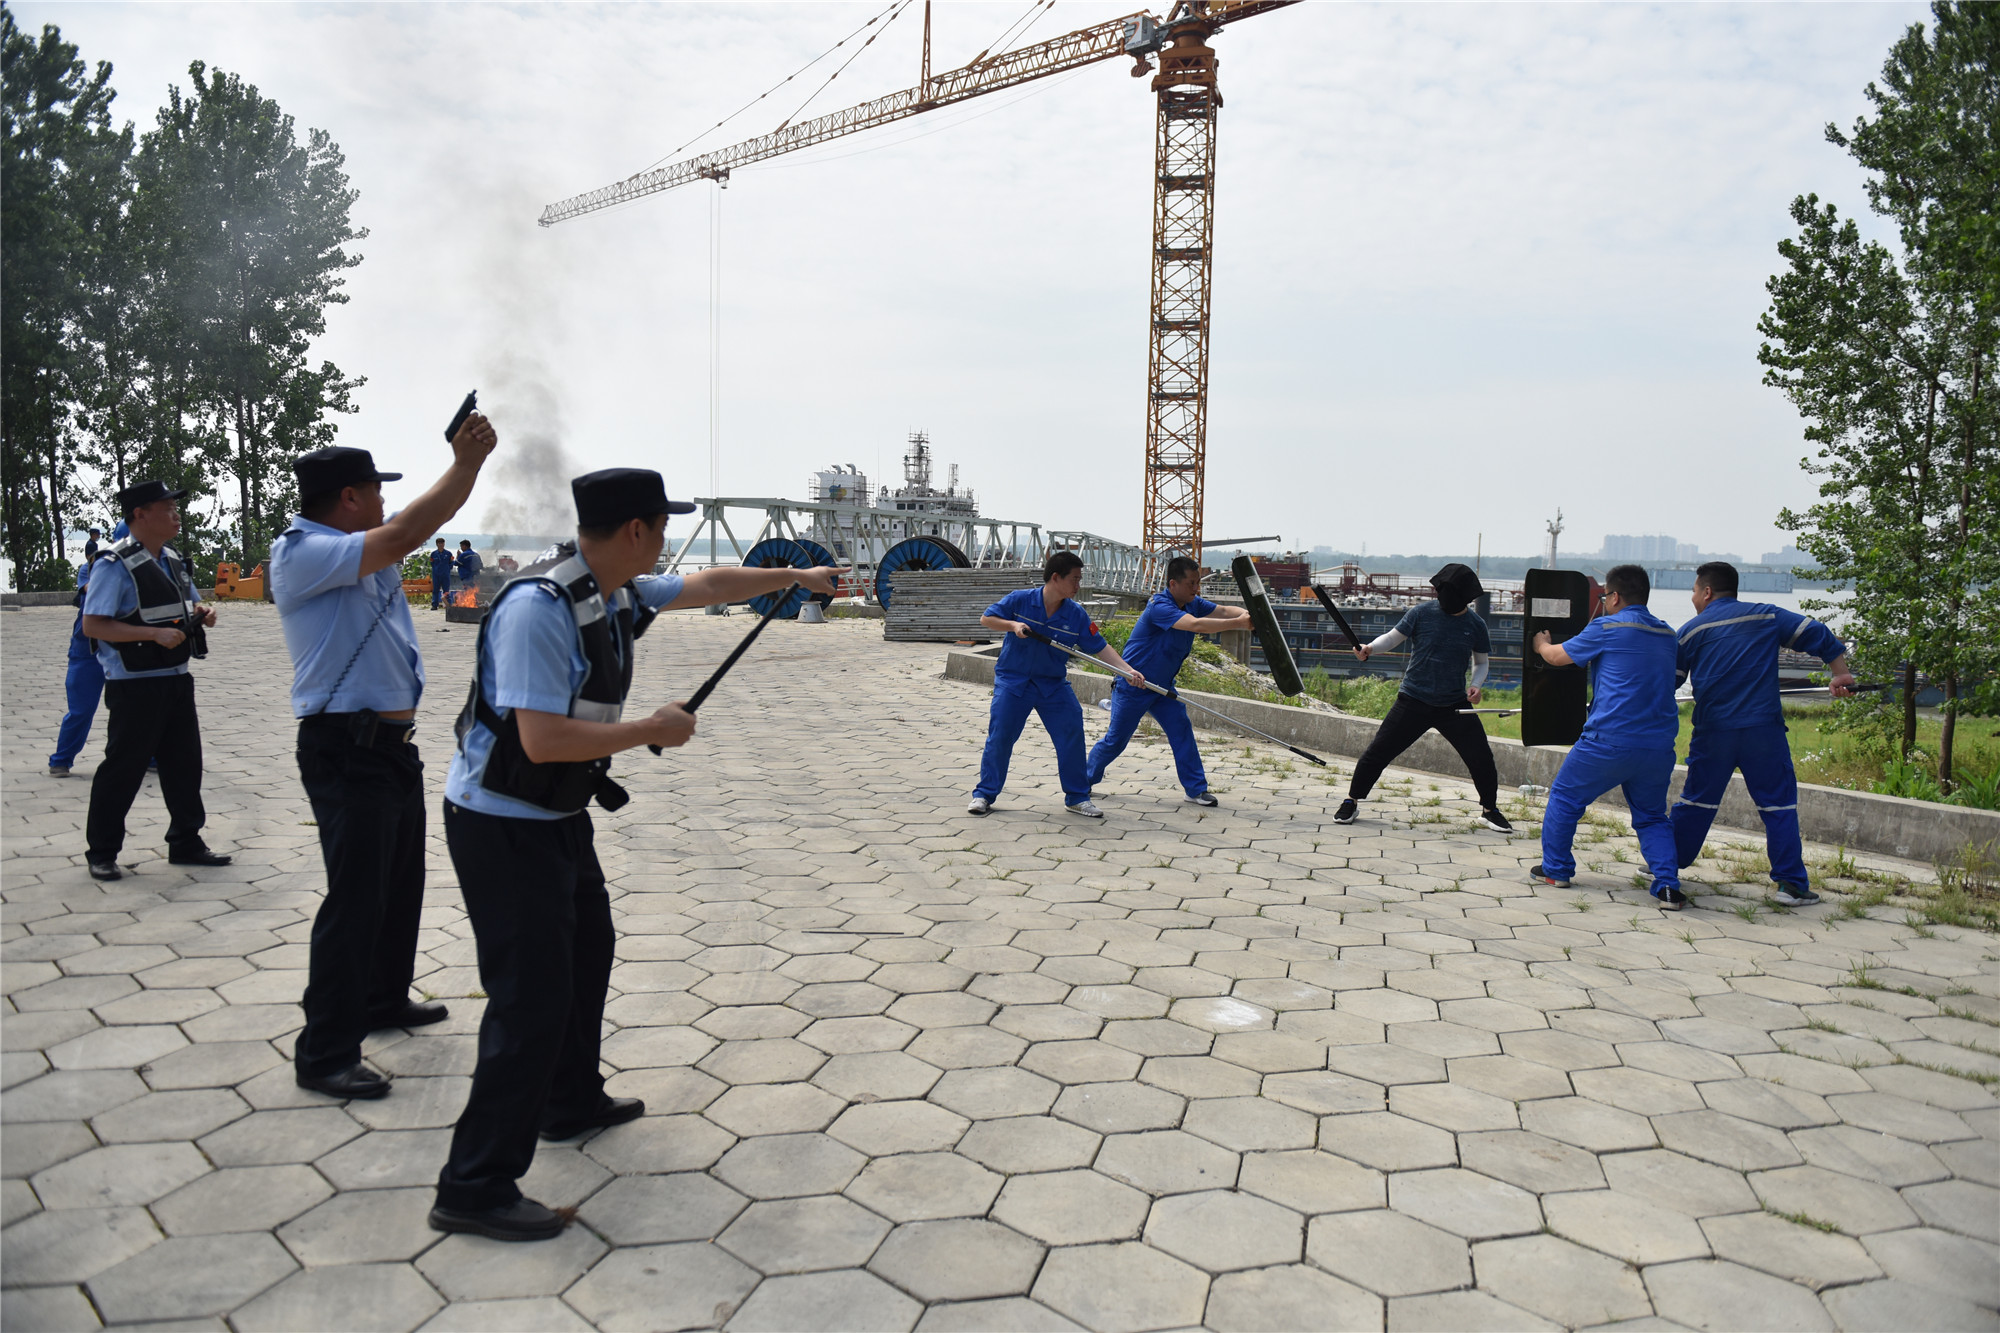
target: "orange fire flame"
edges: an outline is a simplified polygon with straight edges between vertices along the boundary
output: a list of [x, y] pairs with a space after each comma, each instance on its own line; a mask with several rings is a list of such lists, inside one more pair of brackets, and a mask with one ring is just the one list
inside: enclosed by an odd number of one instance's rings
[[471, 608], [477, 605], [475, 593], [473, 589], [465, 589], [450, 595], [452, 605], [467, 608]]

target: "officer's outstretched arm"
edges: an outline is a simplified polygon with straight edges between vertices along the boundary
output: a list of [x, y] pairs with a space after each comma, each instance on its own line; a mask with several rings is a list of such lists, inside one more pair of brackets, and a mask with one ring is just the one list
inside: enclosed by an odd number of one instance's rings
[[795, 582], [811, 592], [833, 595], [838, 579], [853, 572], [849, 568], [818, 567], [806, 569], [740, 567], [713, 567], [685, 576], [681, 593], [668, 605], [671, 610], [745, 601], [765, 593], [782, 591]]
[[514, 710], [524, 753], [535, 763], [584, 762], [605, 757], [643, 745], [677, 747], [685, 744], [694, 734], [697, 719], [682, 706], [685, 701], [677, 701], [640, 720], [626, 722], [604, 723], [522, 708]]

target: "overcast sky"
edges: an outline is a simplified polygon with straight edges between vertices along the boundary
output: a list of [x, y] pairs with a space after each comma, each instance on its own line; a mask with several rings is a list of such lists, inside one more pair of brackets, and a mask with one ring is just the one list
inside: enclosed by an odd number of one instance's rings
[[[1928, 13], [1921, 5], [1307, 5], [1248, 19], [1222, 32], [1207, 532], [1385, 552], [1534, 552], [1559, 505], [1569, 550], [1595, 550], [1605, 532], [1659, 532], [1753, 558], [1781, 544], [1775, 513], [1812, 498], [1798, 421], [1777, 392], [1761, 386], [1756, 325], [1793, 196], [1811, 190], [1853, 212], [1864, 203], [1858, 171], [1822, 137], [1825, 122], [1852, 123], [1893, 39]], [[821, 53], [878, 5], [26, 5], [16, 9], [23, 26], [57, 22], [88, 59], [113, 61], [118, 113], [143, 129], [195, 58], [237, 73], [344, 148], [368, 239], [318, 353], [368, 380], [340, 438], [411, 474], [391, 500], [412, 497], [447, 460], [439, 433], [465, 390], [477, 385], [516, 467], [493, 476], [455, 528], [561, 508], [570, 468], [656, 466], [675, 496], [709, 493], [709, 184], [540, 230], [541, 205], [636, 172]], [[804, 498], [808, 472], [838, 460], [895, 482], [905, 434], [922, 427], [992, 515], [1137, 539], [1141, 506], [1154, 98], [1117, 60], [740, 172], [722, 196], [722, 493]], [[914, 7], [812, 105], [828, 111], [915, 83], [922, 6]], [[934, 65], [962, 64], [1023, 12], [1022, 3], [938, 5]], [[770, 131], [815, 83], [802, 77], [700, 148]], [[1124, 6], [1075, 0], [1037, 21], [1029, 41], [1116, 16]]]

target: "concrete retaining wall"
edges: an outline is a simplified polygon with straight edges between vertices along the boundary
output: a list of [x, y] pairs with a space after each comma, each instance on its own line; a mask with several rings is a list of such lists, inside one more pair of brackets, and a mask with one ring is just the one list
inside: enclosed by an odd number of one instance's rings
[[[73, 591], [13, 592], [0, 593], [0, 606], [17, 607], [36, 607], [71, 606], [74, 595]], [[214, 600], [214, 588], [199, 588], [198, 592], [204, 600]]]
[[[1803, 836], [1810, 841], [1927, 862], [1943, 861], [1972, 843], [2000, 847], [2000, 813], [1813, 785], [1800, 784], [1799, 813]], [[1380, 721], [1187, 690], [1204, 705], [1316, 753], [1358, 757], [1374, 737]], [[1561, 766], [1567, 747], [1524, 747], [1516, 740], [1495, 737], [1491, 742], [1503, 792], [1527, 783], [1547, 788]], [[1464, 779], [1466, 770], [1449, 744], [1430, 732], [1397, 759], [1395, 766]], [[947, 655], [945, 677], [991, 686], [997, 649], [953, 651]], [[1761, 821], [1739, 775], [1733, 778], [1716, 822], [1731, 829], [1761, 832]], [[1093, 705], [1108, 695], [1113, 681], [1107, 676], [1072, 669], [1069, 680], [1082, 702]], [[1195, 709], [1190, 712], [1195, 726], [1227, 731], [1223, 724]], [[1676, 767], [1669, 797], [1677, 796], [1686, 775], [1685, 767]], [[1623, 807], [1622, 796], [1614, 790], [1599, 803]]]

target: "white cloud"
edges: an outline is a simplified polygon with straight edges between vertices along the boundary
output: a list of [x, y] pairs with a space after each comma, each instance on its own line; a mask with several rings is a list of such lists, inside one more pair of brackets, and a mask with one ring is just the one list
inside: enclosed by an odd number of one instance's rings
[[[1791, 197], [1808, 189], [1856, 209], [1860, 179], [1821, 128], [1856, 116], [1891, 40], [1926, 13], [1918, 4], [1821, 6], [1311, 5], [1251, 18], [1223, 32], [1208, 527], [1375, 550], [1531, 552], [1557, 504], [1579, 550], [1607, 531], [1656, 531], [1750, 555], [1779, 544], [1770, 517], [1812, 495], [1796, 418], [1758, 378], [1755, 325]], [[632, 173], [807, 60], [871, 12], [862, 6], [134, 6], [23, 4], [22, 23], [58, 22], [89, 58], [113, 60], [120, 112], [144, 126], [192, 58], [238, 72], [345, 149], [370, 237], [320, 351], [369, 381], [341, 435], [424, 484], [445, 458], [438, 430], [473, 383], [508, 428], [496, 357], [535, 366], [555, 389], [563, 445], [581, 466], [656, 465], [676, 495], [707, 491], [707, 185], [542, 231], [539, 205]], [[724, 491], [802, 497], [806, 472], [835, 459], [893, 473], [906, 430], [923, 426], [995, 515], [1136, 537], [1140, 501], [1153, 109], [1147, 85], [1111, 62], [1038, 86], [1008, 105], [976, 103], [739, 174], [724, 196]], [[915, 82], [914, 10], [814, 104], [825, 110]], [[973, 53], [1021, 12], [1013, 3], [938, 8], [939, 64]], [[1040, 36], [1112, 16], [1115, 6], [1072, 3], [1036, 25]], [[712, 143], [768, 130], [792, 105], [773, 96]]]

